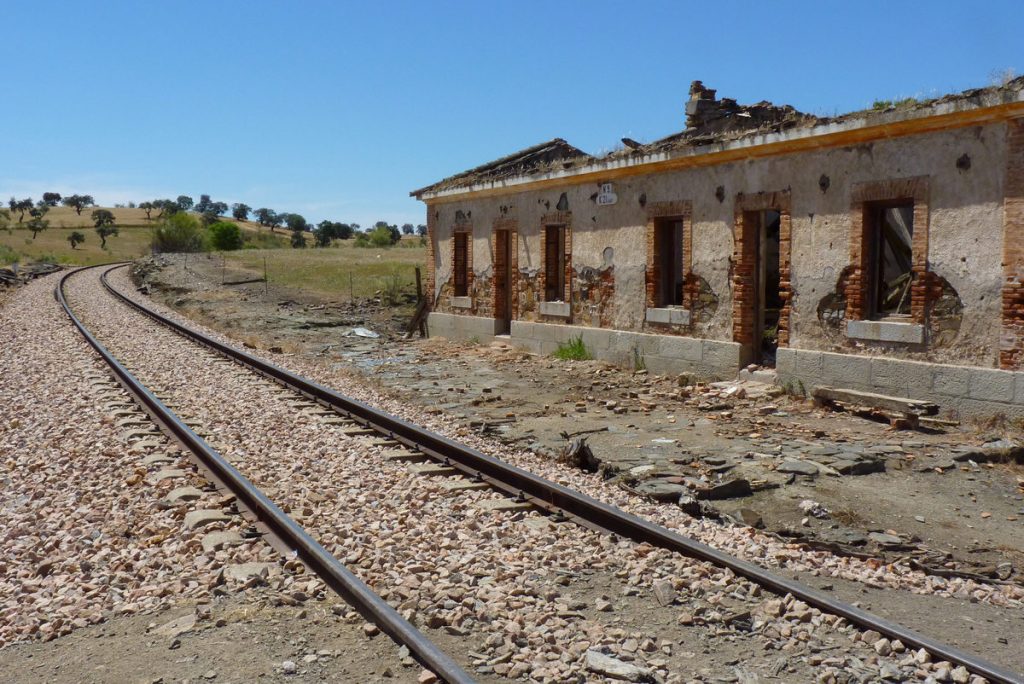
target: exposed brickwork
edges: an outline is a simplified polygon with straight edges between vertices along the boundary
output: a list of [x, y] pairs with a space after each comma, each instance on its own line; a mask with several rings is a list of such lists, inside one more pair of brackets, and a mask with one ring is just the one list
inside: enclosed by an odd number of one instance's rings
[[1005, 182], [1003, 251], [1004, 273], [1005, 278], [1002, 294], [1002, 326], [1000, 344], [1000, 367], [1007, 370], [1021, 370], [1024, 366], [1024, 119], [1017, 119], [1007, 122], [1007, 162]]
[[[542, 250], [546, 248], [546, 241], [544, 237], [544, 232], [549, 226], [554, 227], [560, 226], [564, 227], [564, 287], [562, 295], [562, 301], [572, 303], [572, 296], [571, 292], [573, 280], [572, 257], [572, 212], [555, 211], [544, 214], [541, 219]], [[539, 293], [546, 293], [546, 270], [547, 256], [545, 252], [541, 256], [540, 270], [538, 275]], [[567, 323], [572, 322], [571, 314], [568, 320], [560, 318], [548, 320], [548, 317], [539, 317], [547, 322], [560, 322]]]
[[612, 328], [612, 304], [615, 288], [615, 270], [613, 264], [600, 269], [584, 267], [574, 273], [575, 280], [572, 290], [572, 308], [575, 325]]
[[[499, 313], [503, 311], [506, 297], [511, 297], [511, 320], [518, 320], [519, 299], [517, 295], [519, 274], [518, 263], [518, 223], [515, 219], [503, 218], [495, 220], [492, 227], [491, 246], [494, 269], [494, 275], [492, 283], [494, 311]], [[507, 231], [509, 235], [508, 241], [509, 249], [507, 254], [503, 253], [498, 239], [502, 231]], [[501, 273], [505, 266], [506, 260], [509, 264], [510, 282], [505, 283], [504, 292], [501, 287]]]
[[437, 296], [435, 289], [436, 285], [436, 265], [435, 261], [437, 236], [436, 227], [438, 211], [435, 206], [428, 204], [427, 209], [426, 261], [425, 286], [425, 296], [431, 310], [436, 306]]
[[733, 341], [753, 347], [756, 330], [757, 275], [758, 223], [748, 220], [751, 212], [772, 210], [780, 213], [779, 259], [780, 279], [779, 294], [783, 304], [779, 315], [777, 340], [780, 347], [788, 346], [792, 303], [791, 272], [791, 251], [792, 229], [790, 192], [786, 190], [737, 196], [734, 211], [734, 250], [732, 262], [733, 310]]
[[851, 194], [850, 225], [850, 263], [852, 267], [845, 288], [847, 305], [846, 320], [863, 320], [871, 315], [869, 270], [870, 246], [867, 241], [874, 239], [869, 235], [871, 226], [866, 219], [871, 203], [912, 198], [914, 204], [913, 217], [912, 254], [911, 317], [917, 323], [925, 323], [928, 304], [941, 293], [941, 287], [936, 288], [934, 280], [928, 276], [929, 180], [927, 176], [854, 184]]

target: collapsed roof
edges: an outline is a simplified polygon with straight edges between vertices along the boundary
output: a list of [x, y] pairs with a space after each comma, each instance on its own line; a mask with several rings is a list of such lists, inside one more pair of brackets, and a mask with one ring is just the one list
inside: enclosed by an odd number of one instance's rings
[[913, 113], [951, 103], [959, 103], [976, 107], [988, 106], [992, 102], [1015, 102], [1022, 99], [1024, 75], [998, 86], [972, 89], [934, 99], [919, 101], [912, 97], [896, 102], [876, 102], [873, 108], [833, 117], [820, 117], [802, 112], [789, 105], [778, 106], [766, 101], [741, 106], [732, 98], [716, 98], [716, 91], [705, 87], [701, 81], [692, 81], [686, 106], [686, 129], [647, 144], [622, 138], [623, 147], [600, 157], [589, 155], [559, 137], [449, 177], [409, 193], [415, 197], [473, 187], [485, 183], [542, 176], [554, 172], [572, 173], [596, 162], [629, 160], [655, 154], [685, 150], [696, 151], [700, 148], [764, 134], [797, 129], [812, 129], [839, 123], [862, 121], [862, 125], [870, 125], [876, 119], [895, 112]]

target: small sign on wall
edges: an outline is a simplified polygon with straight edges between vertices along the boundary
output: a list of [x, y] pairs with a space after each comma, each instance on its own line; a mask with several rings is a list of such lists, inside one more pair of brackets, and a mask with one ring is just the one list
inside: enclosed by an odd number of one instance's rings
[[617, 196], [614, 191], [613, 183], [604, 183], [600, 185], [600, 191], [597, 197], [597, 204], [601, 206], [613, 205], [617, 203]]

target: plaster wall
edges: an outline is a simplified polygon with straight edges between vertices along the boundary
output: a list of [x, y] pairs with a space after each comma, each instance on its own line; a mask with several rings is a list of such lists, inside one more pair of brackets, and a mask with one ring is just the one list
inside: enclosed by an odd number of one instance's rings
[[[498, 218], [516, 220], [519, 273], [525, 283], [542, 265], [542, 216], [561, 209], [571, 212], [573, 270], [614, 268], [612, 289], [606, 302], [608, 327], [623, 331], [653, 332], [645, 328], [646, 208], [656, 202], [688, 201], [692, 203], [692, 273], [704, 279], [719, 301], [714, 314], [693, 324], [685, 336], [731, 343], [733, 323], [731, 278], [734, 210], [737, 195], [790, 190], [792, 219], [790, 348], [903, 358], [993, 368], [998, 360], [1002, 274], [1003, 194], [1006, 163], [1006, 124], [1000, 123], [885, 140], [854, 146], [727, 163], [722, 165], [623, 178], [613, 183], [618, 203], [608, 206], [597, 205], [598, 183], [588, 183], [491, 197], [431, 203], [435, 246], [435, 310], [444, 313], [467, 313], [450, 307], [446, 285], [451, 279], [451, 237], [458, 213], [473, 229], [473, 269], [476, 277], [489, 284], [492, 271], [491, 227]], [[928, 269], [947, 281], [963, 305], [959, 330], [940, 344], [909, 345], [853, 340], [822, 325], [818, 311], [823, 299], [834, 293], [843, 270], [850, 262], [851, 191], [854, 184], [925, 175], [929, 183]], [[519, 321], [547, 322], [527, 305], [520, 310]], [[971, 162], [967, 170], [958, 161], [966, 156]]]

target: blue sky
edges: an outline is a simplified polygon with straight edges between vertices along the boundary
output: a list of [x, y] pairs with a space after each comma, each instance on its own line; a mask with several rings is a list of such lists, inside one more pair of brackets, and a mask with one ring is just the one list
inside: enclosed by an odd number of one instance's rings
[[0, 197], [85, 192], [106, 204], [187, 194], [299, 213], [312, 220], [423, 222], [424, 210], [407, 192], [443, 177], [556, 136], [592, 153], [612, 148], [624, 135], [647, 142], [682, 129], [689, 81], [697, 79], [742, 103], [766, 99], [825, 116], [863, 108], [876, 99], [933, 96], [988, 84], [1008, 68], [1024, 74], [1024, 6], [1019, 2], [644, 2], [563, 1], [470, 2], [134, 1], [61, 2], [4, 0], [5, 34], [0, 46], [5, 98], [0, 110]]

